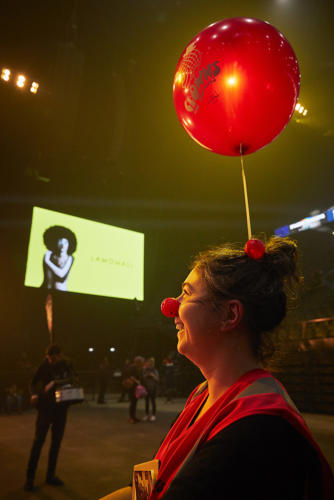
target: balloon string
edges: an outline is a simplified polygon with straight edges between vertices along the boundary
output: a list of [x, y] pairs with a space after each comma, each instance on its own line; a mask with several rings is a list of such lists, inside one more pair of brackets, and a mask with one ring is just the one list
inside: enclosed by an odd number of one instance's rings
[[247, 190], [246, 178], [244, 169], [244, 165], [242, 149], [242, 145], [240, 145], [240, 149], [241, 155], [240, 153], [241, 163], [241, 167], [243, 184], [244, 194], [246, 212], [247, 226], [248, 236], [248, 240], [250, 240], [252, 236], [251, 225], [250, 219], [249, 206]]

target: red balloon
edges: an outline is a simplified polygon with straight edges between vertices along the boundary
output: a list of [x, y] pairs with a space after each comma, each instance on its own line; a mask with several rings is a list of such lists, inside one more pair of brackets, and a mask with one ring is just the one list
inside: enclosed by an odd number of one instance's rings
[[172, 298], [166, 298], [161, 304], [161, 310], [164, 315], [171, 318], [177, 316], [179, 308], [179, 303], [176, 299]]
[[204, 147], [216, 153], [231, 156], [251, 153], [271, 142], [285, 127], [293, 114], [300, 88], [300, 74], [297, 60], [291, 45], [276, 28], [264, 21], [248, 18], [230, 18], [210, 25], [193, 38], [182, 53], [176, 68], [173, 87], [173, 98], [178, 117], [186, 132], [197, 142]]
[[245, 251], [249, 257], [253, 259], [258, 260], [262, 258], [265, 252], [265, 247], [264, 243], [260, 240], [256, 239], [251, 239], [249, 240], [248, 240], [245, 246]]

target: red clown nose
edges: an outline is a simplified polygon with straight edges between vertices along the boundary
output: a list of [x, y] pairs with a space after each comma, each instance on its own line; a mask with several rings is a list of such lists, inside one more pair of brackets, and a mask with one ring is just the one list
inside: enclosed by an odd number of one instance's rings
[[264, 243], [260, 240], [256, 239], [251, 239], [249, 240], [248, 240], [245, 246], [245, 251], [248, 256], [253, 259], [258, 260], [262, 258], [265, 252], [265, 247]]
[[179, 301], [173, 298], [165, 298], [161, 304], [161, 312], [167, 317], [168, 317], [172, 318], [177, 316], [179, 308]]

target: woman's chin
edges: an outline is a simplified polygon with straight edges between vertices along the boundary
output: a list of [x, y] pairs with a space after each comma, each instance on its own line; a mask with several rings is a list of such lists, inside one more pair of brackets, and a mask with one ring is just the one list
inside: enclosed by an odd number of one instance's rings
[[187, 357], [187, 351], [188, 353], [187, 345], [187, 341], [186, 343], [185, 339], [180, 338], [178, 339], [177, 348], [178, 353]]
[[185, 354], [184, 349], [184, 343], [179, 337], [177, 345], [177, 351], [180, 352], [178, 353], [183, 355]]

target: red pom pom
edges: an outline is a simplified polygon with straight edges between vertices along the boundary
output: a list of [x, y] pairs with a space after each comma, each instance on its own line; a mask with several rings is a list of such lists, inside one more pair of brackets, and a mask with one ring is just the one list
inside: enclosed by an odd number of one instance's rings
[[256, 239], [251, 239], [249, 240], [248, 240], [245, 246], [245, 251], [247, 255], [251, 258], [258, 260], [262, 258], [265, 252], [265, 247], [264, 243], [260, 240]]
[[173, 318], [173, 317], [177, 316], [179, 308], [179, 303], [176, 299], [172, 298], [165, 298], [161, 304], [161, 312], [167, 317]]

